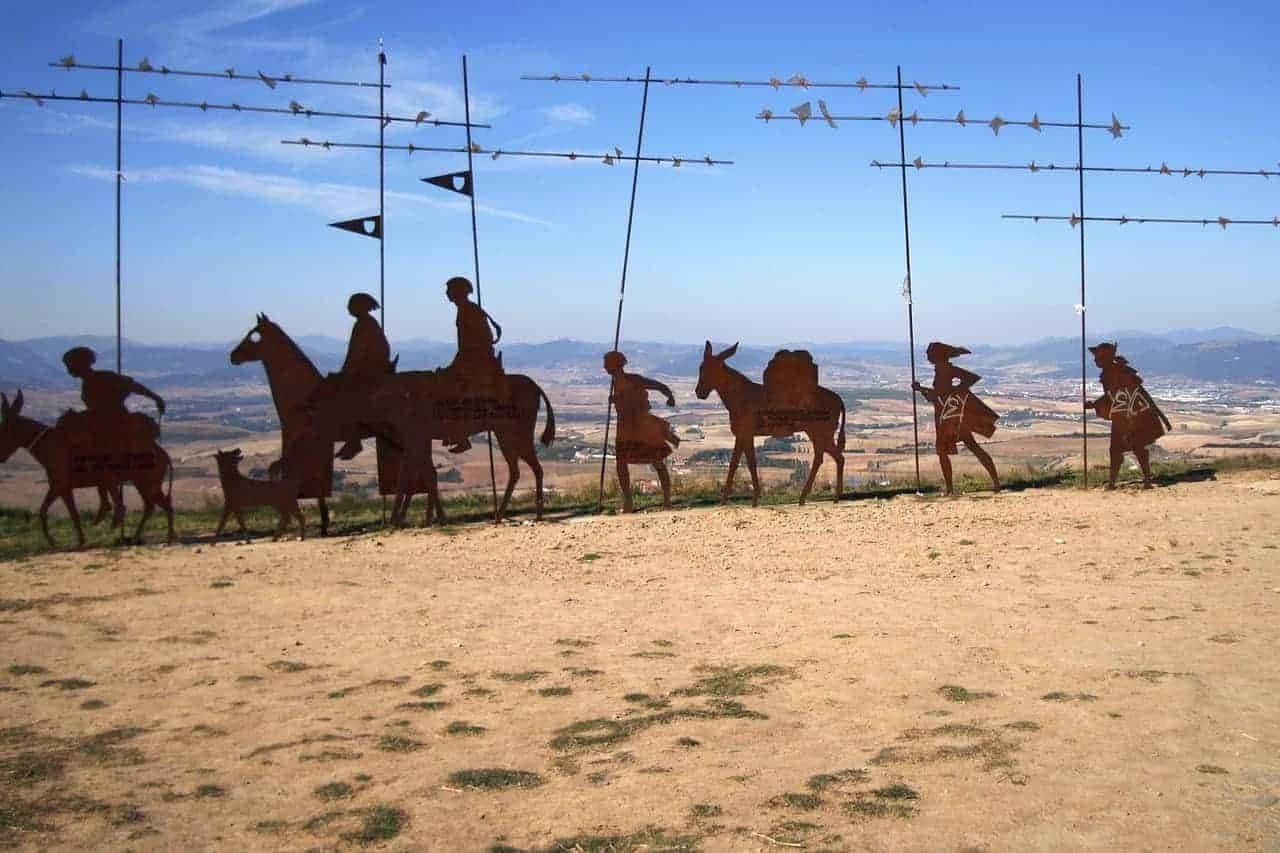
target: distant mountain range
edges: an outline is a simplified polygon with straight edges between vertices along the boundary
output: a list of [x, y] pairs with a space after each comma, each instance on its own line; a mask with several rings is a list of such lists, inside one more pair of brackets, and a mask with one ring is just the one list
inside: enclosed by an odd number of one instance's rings
[[[1230, 326], [1199, 330], [1183, 329], [1157, 334], [1132, 331], [1094, 335], [1093, 340], [1118, 339], [1121, 350], [1145, 377], [1221, 383], [1280, 383], [1280, 336], [1266, 336]], [[260, 366], [231, 366], [228, 355], [233, 345], [148, 345], [125, 340], [125, 372], [159, 387], [229, 385], [263, 379]], [[0, 389], [28, 388], [69, 389], [75, 385], [61, 365], [62, 353], [73, 346], [86, 345], [98, 351], [100, 367], [112, 369], [115, 359], [114, 339], [103, 337], [50, 337], [19, 341], [0, 341]], [[1079, 341], [1071, 338], [1048, 338], [1024, 344], [1005, 346], [976, 346], [964, 363], [992, 378], [1032, 375], [1044, 378], [1075, 377], [1080, 371]], [[507, 370], [575, 371], [593, 377], [600, 372], [600, 359], [606, 344], [564, 339], [535, 344], [518, 343], [501, 346]], [[790, 344], [786, 347], [809, 349], [821, 365], [873, 372], [902, 367], [906, 354], [904, 344], [891, 342], [856, 342], [828, 344]], [[696, 376], [702, 355], [702, 345], [628, 341], [622, 345], [634, 369], [678, 377]], [[411, 338], [394, 344], [401, 370], [428, 369], [447, 364], [454, 355], [453, 343]], [[296, 340], [324, 373], [339, 368], [347, 342], [326, 336], [302, 336]], [[779, 346], [741, 346], [732, 364], [756, 377]], [[918, 362], [924, 365], [922, 344]]]

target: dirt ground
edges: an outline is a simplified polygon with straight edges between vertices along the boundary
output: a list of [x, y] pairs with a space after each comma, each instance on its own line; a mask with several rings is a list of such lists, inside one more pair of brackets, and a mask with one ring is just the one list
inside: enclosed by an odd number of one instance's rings
[[743, 507], [301, 542], [218, 543], [50, 556], [0, 566], [0, 842], [30, 848], [313, 850], [365, 844], [400, 850], [991, 850], [1280, 850], [1280, 477], [1259, 472], [1147, 491], [1039, 490], [952, 500], [911, 498], [751, 510]]

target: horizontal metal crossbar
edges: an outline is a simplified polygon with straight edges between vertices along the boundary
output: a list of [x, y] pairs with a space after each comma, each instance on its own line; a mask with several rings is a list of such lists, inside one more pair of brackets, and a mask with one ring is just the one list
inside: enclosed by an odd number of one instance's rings
[[[384, 121], [388, 123], [404, 123], [418, 125], [466, 127], [466, 122], [447, 121], [433, 118], [425, 110], [413, 117], [317, 110], [308, 108], [296, 101], [291, 101], [287, 108], [244, 105], [238, 103], [220, 104], [206, 102], [176, 101], [163, 100], [149, 93], [145, 98], [118, 98], [91, 96], [82, 91], [80, 95], [59, 95], [54, 92], [46, 94], [24, 90], [20, 92], [0, 91], [0, 98], [27, 99], [42, 107], [44, 101], [73, 101], [93, 103], [119, 103], [132, 105], [197, 109], [204, 111], [220, 111], [293, 115], [310, 117], [329, 117]], [[471, 123], [472, 128], [490, 128], [489, 124]]]
[[[733, 161], [714, 159], [710, 157], [644, 156], [638, 157], [621, 153], [620, 149], [602, 155], [576, 152], [558, 152], [514, 150], [495, 148], [488, 149], [474, 142], [470, 150], [474, 154], [488, 154], [494, 161], [503, 156], [536, 157], [599, 161], [608, 166], [619, 161], [665, 163], [678, 167], [684, 164], [695, 165], [734, 165]], [[327, 149], [350, 149], [395, 150], [406, 151], [411, 154], [417, 152], [468, 153], [467, 147], [452, 147], [422, 146], [410, 144], [398, 145], [380, 145], [376, 143], [351, 143], [314, 140], [304, 137], [296, 140], [282, 140], [282, 144]]]
[[75, 56], [71, 55], [47, 64], [51, 67], [60, 67], [68, 70], [77, 69], [131, 73], [154, 74], [172, 76], [235, 80], [255, 81], [260, 82], [274, 89], [277, 84], [282, 83], [371, 88], [390, 88], [389, 84], [372, 82], [331, 80], [299, 77], [289, 74], [265, 74], [259, 70], [256, 74], [238, 74], [233, 67], [229, 67], [220, 72], [173, 69], [163, 65], [155, 68], [145, 59], [136, 67], [82, 63], [75, 60]]
[[660, 83], [667, 86], [682, 85], [704, 85], [760, 88], [767, 87], [777, 90], [788, 88], [857, 89], [861, 91], [869, 89], [914, 90], [924, 96], [931, 91], [956, 91], [960, 87], [947, 84], [922, 84], [917, 82], [899, 85], [895, 83], [870, 83], [864, 78], [851, 82], [825, 82], [811, 81], [799, 73], [785, 80], [774, 78], [764, 81], [667, 77], [595, 76], [588, 73], [579, 74], [521, 75], [523, 80], [562, 82], [639, 83]]

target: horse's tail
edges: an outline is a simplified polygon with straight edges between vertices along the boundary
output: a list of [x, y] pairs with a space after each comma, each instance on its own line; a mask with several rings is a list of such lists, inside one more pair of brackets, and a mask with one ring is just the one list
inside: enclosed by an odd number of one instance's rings
[[550, 446], [555, 438], [555, 419], [553, 407], [548, 397], [543, 389], [534, 382], [534, 387], [536, 388], [542, 402], [545, 406], [547, 415], [546, 424], [541, 439], [541, 443], [545, 446]]
[[843, 452], [846, 446], [846, 407], [842, 397], [837, 394], [836, 396], [840, 406], [840, 425], [838, 434], [837, 445], [838, 449]]

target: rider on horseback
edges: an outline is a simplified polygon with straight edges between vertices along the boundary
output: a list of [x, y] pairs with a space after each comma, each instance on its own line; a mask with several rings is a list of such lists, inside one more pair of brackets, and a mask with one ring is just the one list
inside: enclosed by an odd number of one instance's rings
[[[454, 360], [441, 372], [457, 415], [467, 421], [489, 407], [481, 404], [495, 402], [505, 396], [504, 372], [500, 355], [495, 355], [494, 347], [500, 340], [502, 332], [500, 325], [480, 306], [470, 301], [468, 297], [473, 291], [472, 283], [464, 277], [452, 277], [446, 284], [446, 297], [457, 306], [457, 353]], [[451, 439], [450, 452], [460, 453], [471, 447], [468, 435], [460, 434]], [[461, 411], [460, 407], [470, 408], [470, 412]]]
[[159, 427], [155, 420], [144, 414], [130, 412], [125, 405], [127, 397], [136, 394], [153, 400], [161, 417], [166, 406], [160, 396], [131, 378], [112, 371], [93, 370], [97, 354], [89, 347], [76, 347], [63, 354], [63, 361], [70, 376], [81, 379], [81, 396], [86, 411], [67, 411], [57, 423], [71, 433], [74, 445], [111, 455], [111, 465], [128, 467], [128, 462], [114, 457], [120, 453], [141, 452], [150, 448], [159, 437]]
[[[339, 373], [330, 376], [335, 391], [368, 392], [381, 379], [394, 371], [390, 356], [390, 347], [380, 324], [370, 314], [380, 307], [376, 299], [367, 293], [360, 292], [352, 295], [348, 302], [347, 310], [355, 319], [345, 360]], [[336, 457], [348, 461], [362, 451], [362, 444], [358, 435], [347, 439]]]

